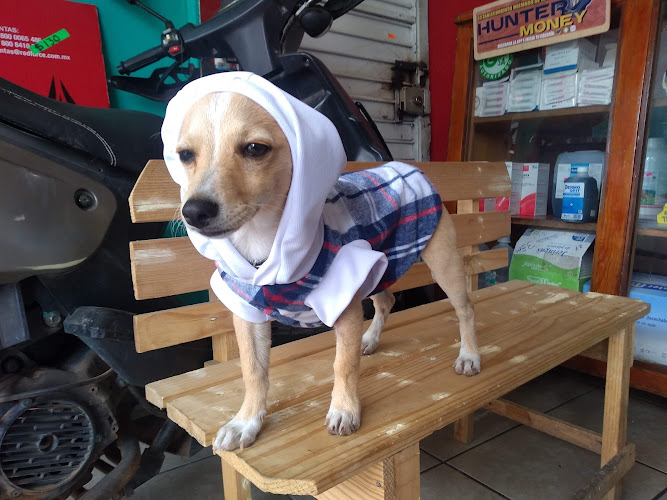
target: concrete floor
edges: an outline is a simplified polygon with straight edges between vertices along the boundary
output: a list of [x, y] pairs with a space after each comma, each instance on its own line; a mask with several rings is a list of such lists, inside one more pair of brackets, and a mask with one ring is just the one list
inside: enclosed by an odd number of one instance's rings
[[[599, 456], [593, 453], [485, 411], [477, 411], [476, 416], [476, 438], [471, 444], [464, 445], [453, 440], [452, 425], [433, 434], [421, 442], [421, 496], [422, 500], [461, 499], [551, 499], [568, 498], [590, 478], [591, 473], [599, 468]], [[629, 440], [637, 445], [637, 462], [625, 478], [623, 499], [649, 500], [667, 499], [667, 399], [632, 389], [629, 407]], [[599, 432], [601, 428], [604, 389], [602, 380], [558, 368], [507, 395], [510, 400]], [[132, 500], [211, 499], [223, 497], [219, 458], [211, 454], [210, 448], [189, 459], [172, 456], [168, 457], [161, 473], [136, 490]], [[253, 488], [253, 499], [286, 499], [290, 497], [268, 494]]]

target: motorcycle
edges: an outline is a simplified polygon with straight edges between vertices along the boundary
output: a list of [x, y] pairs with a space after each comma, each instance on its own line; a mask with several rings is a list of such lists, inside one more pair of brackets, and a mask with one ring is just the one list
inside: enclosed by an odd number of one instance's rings
[[[126, 199], [147, 160], [161, 157], [160, 117], [135, 111], [88, 108], [45, 98], [0, 78], [0, 194], [3, 216], [0, 220], [0, 392], [0, 498], [52, 499], [56, 498], [109, 499], [131, 491], [158, 473], [167, 450], [187, 454], [197, 451], [190, 437], [145, 400], [143, 388], [147, 383], [201, 367], [211, 357], [210, 342], [204, 340], [138, 355], [134, 349], [132, 315], [180, 305], [177, 297], [138, 302], [133, 298], [128, 241], [161, 237], [166, 230], [163, 224], [131, 224]], [[109, 79], [111, 86], [166, 102], [188, 81], [217, 70], [235, 68], [256, 72], [328, 116], [338, 128], [349, 160], [379, 161], [392, 159], [376, 127], [361, 105], [353, 103], [324, 64], [310, 54], [296, 52], [303, 35], [322, 36], [335, 20], [363, 0], [329, 0], [325, 3], [309, 0], [233, 0], [211, 19], [199, 25], [186, 24], [180, 28], [135, 0], [126, 0], [166, 22], [160, 45], [119, 64], [119, 72], [126, 75], [166, 57], [173, 60], [170, 66], [156, 70], [147, 78], [120, 76]], [[89, 490], [84, 489], [96, 468], [104, 477]], [[151, 444], [140, 454], [139, 441]]]

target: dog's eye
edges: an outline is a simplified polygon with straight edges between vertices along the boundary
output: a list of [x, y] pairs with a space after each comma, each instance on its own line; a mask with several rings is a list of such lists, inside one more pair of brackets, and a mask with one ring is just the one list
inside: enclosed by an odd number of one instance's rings
[[190, 163], [194, 160], [195, 156], [194, 152], [190, 150], [183, 150], [178, 152], [179, 157], [182, 163]]
[[270, 149], [270, 147], [266, 145], [257, 143], [248, 143], [243, 149], [243, 155], [249, 157], [260, 157], [266, 154]]

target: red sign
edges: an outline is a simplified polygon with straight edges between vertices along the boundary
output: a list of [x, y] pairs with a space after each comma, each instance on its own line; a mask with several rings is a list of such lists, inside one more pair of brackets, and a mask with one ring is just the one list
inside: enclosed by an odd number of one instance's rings
[[608, 31], [610, 20], [610, 0], [500, 0], [475, 9], [473, 14], [474, 24], [474, 55], [477, 60], [588, 36]]
[[[0, 4], [0, 76], [14, 83], [39, 94], [59, 100], [86, 106], [109, 107], [109, 101], [96, 6], [61, 0], [3, 0]], [[38, 45], [41, 50], [30, 50]]]

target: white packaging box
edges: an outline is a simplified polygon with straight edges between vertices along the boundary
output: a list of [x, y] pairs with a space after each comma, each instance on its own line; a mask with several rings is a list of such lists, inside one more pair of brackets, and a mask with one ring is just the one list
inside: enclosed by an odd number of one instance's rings
[[649, 314], [635, 322], [635, 359], [652, 363], [667, 365], [667, 277], [663, 276], [639, 273], [633, 273], [631, 281], [630, 297], [642, 300], [652, 306]]
[[514, 162], [512, 165], [512, 172], [511, 176], [512, 184], [512, 194], [510, 204], [510, 208], [512, 216], [524, 218], [529, 218], [542, 217], [546, 216], [549, 182], [549, 175], [550, 165], [546, 163], [518, 163]]
[[542, 63], [516, 68], [511, 71], [510, 83], [507, 107], [507, 112], [526, 112], [535, 110], [539, 107], [542, 78]]
[[487, 82], [483, 84], [483, 90], [482, 94], [480, 116], [496, 116], [503, 115], [506, 111], [507, 101], [509, 90], [509, 82], [507, 78], [503, 81], [497, 82]]
[[579, 73], [570, 71], [566, 73], [560, 73], [553, 75], [544, 75], [542, 82], [542, 87], [539, 110], [546, 110], [571, 107], [576, 106]]
[[585, 38], [578, 39], [547, 46], [544, 64], [544, 74], [550, 74], [562, 71], [573, 70], [580, 70], [600, 67], [596, 61], [597, 46]]

